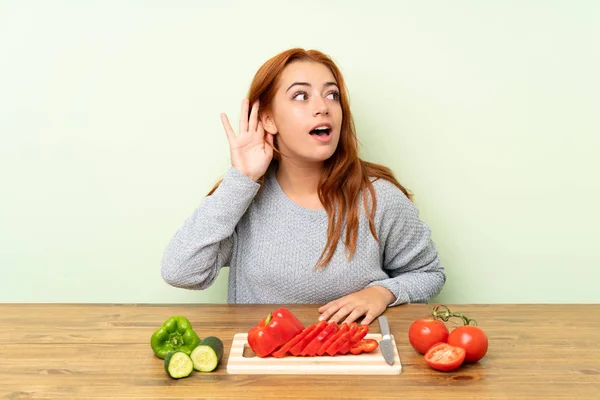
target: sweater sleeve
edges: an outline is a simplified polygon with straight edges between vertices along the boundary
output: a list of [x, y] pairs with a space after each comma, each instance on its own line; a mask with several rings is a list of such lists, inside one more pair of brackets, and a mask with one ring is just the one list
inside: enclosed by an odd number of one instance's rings
[[163, 255], [161, 273], [164, 280], [169, 284], [176, 287], [190, 289], [206, 289], [214, 282], [221, 268], [230, 262], [233, 248], [233, 234], [236, 226], [250, 205], [260, 186], [235, 168], [230, 167], [225, 174], [221, 183], [217, 189], [203, 200], [199, 206], [177, 231], [168, 244]]
[[383, 286], [392, 292], [397, 299], [388, 306], [394, 306], [405, 303], [418, 303], [427, 302], [440, 293], [446, 281], [446, 274], [435, 245], [431, 238], [431, 230], [419, 217], [418, 209], [402, 192], [390, 184], [385, 183], [381, 199], [378, 195], [378, 208], [381, 207], [380, 221], [381, 229], [379, 234], [380, 244], [383, 248], [383, 267], [390, 278], [372, 282], [368, 286]]

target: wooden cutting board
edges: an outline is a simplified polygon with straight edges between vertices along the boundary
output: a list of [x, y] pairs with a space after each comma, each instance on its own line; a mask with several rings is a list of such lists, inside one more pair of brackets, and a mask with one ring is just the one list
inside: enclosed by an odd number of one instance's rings
[[[309, 374], [348, 375], [396, 375], [401, 373], [402, 368], [396, 344], [394, 347], [394, 362], [391, 366], [385, 361], [379, 347], [374, 352], [357, 355], [348, 354], [344, 355], [328, 356], [302, 357], [286, 356], [282, 358], [267, 357], [261, 358], [254, 355], [247, 342], [247, 333], [240, 333], [234, 335], [227, 365], [227, 372], [231, 374]], [[381, 340], [382, 334], [368, 334], [366, 338]], [[396, 340], [392, 337], [394, 344]]]

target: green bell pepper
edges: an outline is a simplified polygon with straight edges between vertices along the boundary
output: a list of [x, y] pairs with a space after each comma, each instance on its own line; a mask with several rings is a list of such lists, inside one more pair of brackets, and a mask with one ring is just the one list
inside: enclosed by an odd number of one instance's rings
[[170, 351], [181, 351], [189, 355], [192, 351], [199, 343], [200, 339], [193, 329], [189, 320], [182, 316], [173, 316], [166, 320], [162, 326], [151, 336], [151, 346], [153, 351], [159, 358], [164, 359]]

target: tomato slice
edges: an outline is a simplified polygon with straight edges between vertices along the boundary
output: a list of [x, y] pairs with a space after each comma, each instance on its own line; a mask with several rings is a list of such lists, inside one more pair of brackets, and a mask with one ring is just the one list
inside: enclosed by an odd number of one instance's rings
[[326, 351], [331, 345], [333, 343], [341, 336], [346, 333], [349, 329], [349, 325], [346, 323], [342, 323], [337, 332], [333, 335], [328, 338], [319, 349], [316, 354], [320, 356], [324, 355]]
[[285, 344], [276, 351], [272, 353], [272, 356], [276, 358], [280, 358], [286, 355], [290, 349], [298, 343], [311, 332], [316, 328], [316, 324], [314, 324], [307, 327], [301, 332], [292, 339]]
[[337, 332], [338, 327], [336, 322], [330, 322], [302, 351], [300, 354], [302, 356], [315, 356], [317, 352], [321, 346], [329, 337]]
[[464, 349], [459, 347], [453, 346], [446, 343], [439, 343], [432, 346], [425, 354], [424, 359], [430, 367], [437, 370], [446, 372], [454, 370], [461, 366], [464, 361], [466, 353]]
[[298, 356], [311, 341], [327, 326], [327, 321], [321, 321], [317, 324], [315, 324], [315, 328], [288, 351], [294, 356]]
[[350, 349], [350, 353], [356, 355], [363, 353], [368, 353], [372, 352], [379, 347], [379, 343], [373, 339], [363, 339], [358, 342], [352, 345]]

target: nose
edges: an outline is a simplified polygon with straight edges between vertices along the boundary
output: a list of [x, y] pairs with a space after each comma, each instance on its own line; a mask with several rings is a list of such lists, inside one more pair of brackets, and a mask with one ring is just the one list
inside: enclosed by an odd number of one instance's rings
[[313, 99], [314, 103], [313, 108], [313, 114], [314, 116], [323, 115], [328, 115], [329, 113], [329, 109], [326, 100], [318, 96], [314, 96]]

